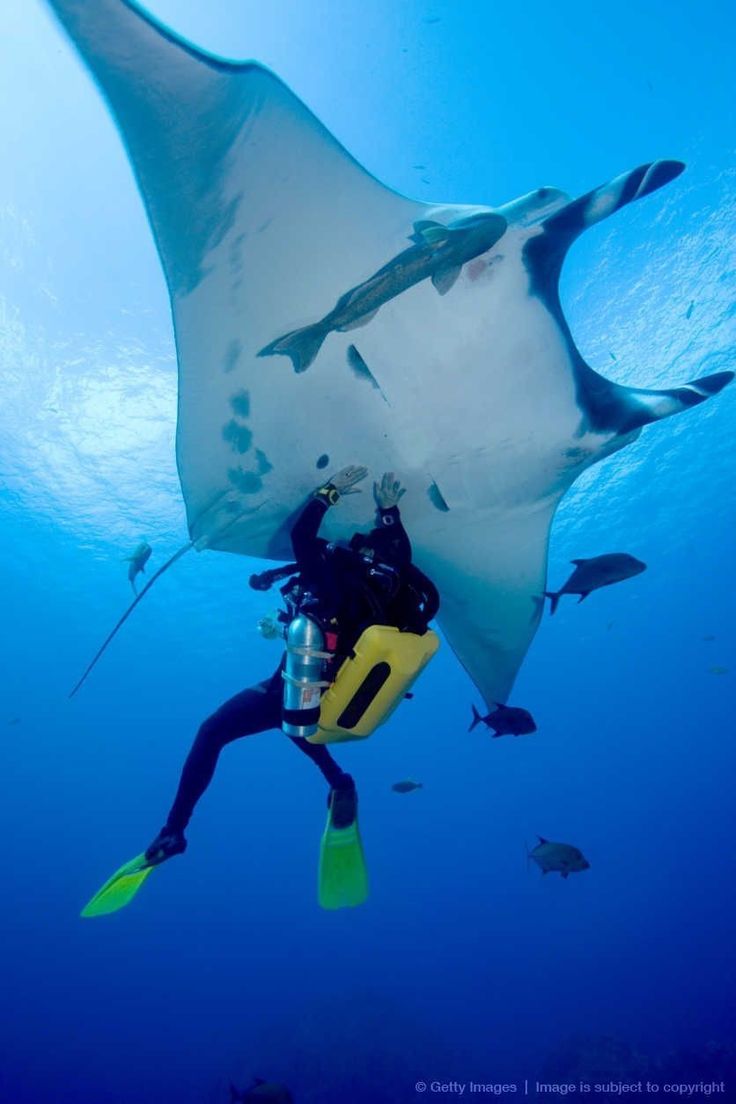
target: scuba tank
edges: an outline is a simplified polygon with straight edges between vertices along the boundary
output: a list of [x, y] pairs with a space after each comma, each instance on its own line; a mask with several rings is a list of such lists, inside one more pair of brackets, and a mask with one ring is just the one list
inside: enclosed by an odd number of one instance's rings
[[333, 657], [324, 648], [324, 635], [319, 625], [305, 614], [300, 612], [291, 620], [286, 636], [286, 648], [284, 669], [282, 675], [284, 682], [282, 730], [287, 736], [304, 738], [314, 735], [318, 729], [320, 710], [320, 700], [323, 689], [331, 684], [322, 678], [324, 661]]

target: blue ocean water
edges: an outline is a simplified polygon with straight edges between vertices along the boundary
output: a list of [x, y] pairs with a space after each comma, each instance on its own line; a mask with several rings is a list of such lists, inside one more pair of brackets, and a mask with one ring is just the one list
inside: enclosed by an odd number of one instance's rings
[[[5, 154], [0, 182], [0, 478], [2, 611], [0, 705], [1, 821], [6, 852], [2, 930], [0, 1098], [16, 1104], [217, 1104], [258, 1076], [289, 1085], [297, 1104], [398, 1102], [472, 1095], [470, 1082], [535, 1094], [537, 1080], [554, 1085], [653, 1082], [628, 1095], [667, 1095], [667, 1084], [690, 1085], [690, 1098], [736, 1099], [733, 813], [734, 417], [735, 390], [643, 434], [638, 442], [587, 472], [563, 501], [552, 533], [550, 584], [562, 585], [572, 558], [625, 549], [648, 563], [648, 573], [544, 619], [511, 699], [535, 713], [539, 733], [513, 740], [466, 732], [474, 689], [447, 647], [385, 730], [337, 755], [358, 780], [372, 896], [361, 909], [328, 915], [315, 902], [316, 859], [325, 813], [322, 779], [276, 732], [230, 746], [191, 826], [188, 855], [161, 868], [124, 913], [92, 923], [77, 916], [92, 890], [157, 831], [169, 806], [183, 757], [200, 721], [228, 696], [272, 671], [280, 653], [254, 627], [274, 603], [246, 588], [253, 562], [214, 553], [188, 554], [147, 597], [77, 699], [66, 694], [131, 595], [122, 558], [143, 538], [154, 545], [153, 570], [187, 538], [174, 458], [176, 367], [166, 291], [147, 222], [118, 136], [94, 87], [44, 6], [10, 2], [0, 43], [0, 133]], [[576, 194], [657, 156], [686, 160], [689, 171], [667, 189], [584, 234], [565, 263], [562, 300], [578, 346], [592, 366], [620, 383], [663, 387], [734, 366], [736, 162], [733, 141], [732, 6], [724, 4], [527, 5], [514, 11], [471, 2], [273, 3], [158, 1], [149, 10], [193, 41], [225, 57], [255, 57], [275, 69], [368, 169], [398, 190], [425, 200], [501, 203], [544, 182]], [[567, 881], [527, 869], [525, 851], [538, 834], [579, 844], [592, 869]], [[396, 796], [389, 785], [411, 775], [424, 789]]]

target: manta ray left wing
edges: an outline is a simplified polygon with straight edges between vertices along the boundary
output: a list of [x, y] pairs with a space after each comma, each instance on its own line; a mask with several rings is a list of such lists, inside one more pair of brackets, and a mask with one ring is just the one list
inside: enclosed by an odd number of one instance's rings
[[[213, 547], [229, 511], [254, 513], [263, 503], [263, 475], [272, 472], [268, 496], [295, 503], [292, 471], [274, 471], [274, 460], [259, 445], [257, 422], [278, 421], [298, 452], [298, 399], [279, 400], [279, 379], [286, 365], [253, 360], [259, 350], [280, 333], [319, 318], [342, 294], [407, 246], [407, 232], [428, 208], [391, 192], [364, 171], [278, 78], [257, 63], [227, 63], [189, 45], [128, 0], [52, 0], [52, 6], [80, 51], [106, 97], [120, 129], [148, 211], [171, 296], [177, 340], [180, 378], [177, 456], [192, 536], [207, 538]], [[252, 527], [229, 548], [256, 554], [267, 551]], [[257, 402], [249, 371], [266, 381], [268, 394]], [[247, 424], [254, 406], [254, 426]]]

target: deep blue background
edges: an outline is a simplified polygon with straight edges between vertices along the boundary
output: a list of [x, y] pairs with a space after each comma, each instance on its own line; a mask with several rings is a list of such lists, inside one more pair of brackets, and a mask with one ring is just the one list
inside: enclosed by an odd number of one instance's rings
[[[735, 389], [665, 425], [586, 475], [562, 505], [553, 534], [550, 582], [561, 586], [571, 558], [625, 549], [649, 563], [648, 573], [545, 619], [511, 699], [535, 713], [540, 732], [517, 740], [466, 731], [474, 690], [446, 648], [386, 730], [339, 755], [358, 778], [373, 893], [364, 909], [332, 915], [319, 911], [315, 898], [317, 848], [325, 813], [322, 779], [277, 733], [230, 747], [192, 826], [188, 855], [156, 872], [133, 907], [104, 921], [81, 922], [78, 909], [115, 866], [145, 845], [168, 809], [181, 760], [199, 721], [227, 696], [273, 669], [279, 648], [258, 638], [254, 624], [273, 604], [245, 587], [252, 564], [219, 554], [189, 555], [153, 590], [81, 694], [70, 704], [65, 695], [130, 596], [122, 558], [144, 537], [154, 545], [153, 569], [187, 539], [173, 460], [176, 380], [164, 282], [121, 144], [95, 89], [42, 5], [11, 0], [0, 44], [0, 588], [0, 824], [5, 842], [1, 955], [0, 1097], [16, 1104], [216, 1104], [227, 1099], [226, 1082], [259, 1075], [289, 1082], [299, 1104], [415, 1100], [414, 1081], [532, 1079], [568, 1035], [610, 1034], [651, 1055], [734, 1039], [733, 689]], [[229, 57], [255, 57], [273, 66], [370, 170], [394, 187], [427, 200], [500, 203], [545, 182], [577, 194], [656, 156], [683, 158], [690, 170], [666, 190], [585, 235], [567, 262], [562, 295], [576, 340], [590, 364], [621, 382], [661, 386], [734, 366], [736, 160], [733, 151], [733, 8], [725, 3], [528, 4], [513, 11], [485, 3], [277, 2], [268, 7], [234, 0], [157, 0], [151, 10], [199, 44]], [[593, 868], [567, 881], [526, 868], [525, 847], [538, 833], [580, 845]], [[419, 778], [425, 789], [399, 797], [389, 785], [405, 775]]]

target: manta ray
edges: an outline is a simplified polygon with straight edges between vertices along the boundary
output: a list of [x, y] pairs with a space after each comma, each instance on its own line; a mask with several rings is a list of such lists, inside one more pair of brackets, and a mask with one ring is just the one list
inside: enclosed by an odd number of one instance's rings
[[[48, 0], [110, 105], [145, 204], [170, 294], [178, 358], [177, 463], [193, 546], [277, 560], [291, 560], [290, 524], [314, 487], [331, 470], [353, 462], [399, 473], [409, 490], [401, 504], [418, 563], [435, 581], [441, 594], [440, 628], [489, 707], [506, 700], [541, 616], [551, 520], [561, 498], [581, 471], [634, 441], [644, 426], [699, 404], [721, 390], [734, 375], [723, 371], [662, 391], [619, 386], [591, 369], [577, 350], [561, 308], [558, 283], [566, 251], [582, 231], [676, 178], [685, 166], [665, 159], [632, 169], [576, 199], [548, 186], [496, 207], [421, 203], [394, 192], [364, 170], [278, 77], [258, 63], [221, 60], [185, 41], [129, 0]], [[367, 496], [354, 495], [329, 513], [325, 529], [333, 540], [366, 525]]]

